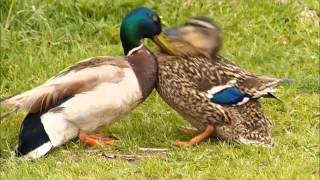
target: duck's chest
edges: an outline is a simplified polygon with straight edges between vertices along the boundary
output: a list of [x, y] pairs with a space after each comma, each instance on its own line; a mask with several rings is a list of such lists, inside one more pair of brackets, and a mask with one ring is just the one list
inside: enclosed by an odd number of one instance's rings
[[61, 105], [64, 109], [64, 113], [65, 119], [77, 125], [81, 129], [85, 131], [93, 131], [99, 127], [105, 125], [111, 124], [122, 117], [128, 113], [141, 102], [143, 98], [138, 82], [132, 69], [125, 69], [124, 71], [125, 75], [121, 82], [115, 83], [103, 83], [97, 86], [94, 90], [79, 94], [75, 96]]
[[176, 62], [160, 61], [159, 63], [158, 80], [156, 84], [156, 88], [161, 97], [170, 105], [176, 105], [173, 103], [175, 99], [179, 97], [179, 93], [183, 93], [181, 88], [178, 90], [181, 86], [182, 81], [186, 79], [187, 79], [186, 74], [183, 68], [180, 64]]
[[142, 95], [144, 99], [148, 96], [150, 95], [156, 84], [157, 79], [158, 67], [158, 63], [155, 56], [147, 49], [147, 48], [143, 47], [141, 49], [133, 53], [132, 55], [128, 56], [128, 61], [132, 68], [133, 72], [134, 72], [139, 84]]
[[[198, 68], [199, 67], [197, 63], [186, 64], [177, 62], [169, 61], [159, 61], [159, 68], [158, 79], [156, 88], [159, 94], [165, 102], [191, 123], [191, 124], [199, 129], [204, 129], [203, 125], [207, 122], [199, 122], [203, 120], [197, 117], [201, 117], [202, 113], [199, 113], [201, 108], [199, 105], [202, 101], [200, 96], [196, 103], [195, 100], [187, 97], [192, 97], [197, 90], [197, 83], [201, 81], [202, 75]], [[193, 112], [187, 111], [186, 113], [186, 109], [193, 109]], [[192, 65], [193, 69], [187, 68]]]
[[168, 104], [175, 105], [179, 102], [183, 105], [188, 102], [187, 99], [178, 99], [182, 97], [187, 97], [189, 93], [192, 93], [192, 91], [201, 91], [202, 84], [209, 84], [205, 73], [208, 72], [208, 68], [202, 61], [198, 61], [195, 59], [180, 59], [175, 61], [171, 60], [165, 60], [161, 58], [159, 60], [159, 66], [158, 79], [156, 87], [158, 92]]

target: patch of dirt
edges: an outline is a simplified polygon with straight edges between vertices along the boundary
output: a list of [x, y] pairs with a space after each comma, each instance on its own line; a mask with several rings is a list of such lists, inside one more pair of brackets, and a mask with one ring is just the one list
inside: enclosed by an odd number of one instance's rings
[[139, 161], [141, 157], [140, 155], [132, 154], [118, 154], [104, 153], [100, 153], [102, 154], [97, 154], [104, 158], [110, 160], [112, 160], [119, 159], [119, 158], [129, 162], [135, 162]]
[[156, 155], [167, 154], [169, 150], [170, 149], [164, 148], [139, 148], [140, 153], [142, 153], [146, 155]]
[[89, 154], [101, 157], [107, 160], [114, 160], [119, 159], [126, 160], [124, 161], [135, 163], [133, 162], [138, 162], [142, 159], [140, 158], [149, 157], [165, 156], [167, 155], [169, 150], [165, 148], [139, 148], [139, 150], [137, 153], [129, 154], [124, 154], [120, 152], [114, 152], [110, 153], [108, 152], [104, 152], [100, 150], [86, 150], [79, 152], [73, 152], [73, 155], [71, 156], [75, 156], [77, 157], [82, 156], [86, 154]]
[[307, 7], [306, 7], [303, 9], [304, 10], [300, 12], [299, 16], [299, 20], [302, 22], [309, 23], [313, 23], [317, 26], [319, 26], [320, 20], [320, 18], [316, 11]]

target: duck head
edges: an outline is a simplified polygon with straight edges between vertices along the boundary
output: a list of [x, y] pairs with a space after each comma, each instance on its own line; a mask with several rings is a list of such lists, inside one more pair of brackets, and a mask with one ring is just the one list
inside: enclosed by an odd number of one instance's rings
[[142, 45], [141, 39], [148, 38], [152, 39], [157, 45], [169, 52], [171, 52], [169, 42], [168, 44], [162, 32], [161, 20], [157, 13], [147, 8], [143, 7], [140, 7], [133, 10], [126, 16], [121, 25], [120, 36], [123, 48], [126, 55], [130, 54], [130, 51]]
[[189, 53], [195, 52], [199, 52], [206, 55], [211, 57], [215, 56], [221, 46], [221, 35], [219, 27], [208, 17], [194, 17], [189, 20], [181, 26], [174, 28], [166, 29], [164, 32], [168, 39], [175, 52], [175, 54], [184, 53]]

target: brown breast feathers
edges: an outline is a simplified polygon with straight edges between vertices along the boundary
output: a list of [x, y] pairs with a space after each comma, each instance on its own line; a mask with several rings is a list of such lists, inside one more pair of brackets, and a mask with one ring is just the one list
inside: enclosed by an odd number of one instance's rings
[[143, 97], [146, 98], [152, 91], [155, 86], [156, 80], [157, 80], [158, 64], [156, 58], [146, 47], [142, 47], [142, 48], [134, 52], [130, 55], [127, 57], [129, 62], [133, 69], [138, 80], [142, 93]]

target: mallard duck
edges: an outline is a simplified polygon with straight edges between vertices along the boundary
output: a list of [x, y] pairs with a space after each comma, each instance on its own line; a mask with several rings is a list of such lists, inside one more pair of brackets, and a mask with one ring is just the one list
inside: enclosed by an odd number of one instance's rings
[[96, 130], [100, 127], [110, 125], [128, 113], [145, 99], [154, 88], [157, 76], [157, 62], [155, 56], [139, 41], [144, 38], [150, 38], [158, 45], [164, 47], [165, 40], [162, 38], [163, 34], [161, 30], [161, 21], [158, 15], [153, 11], [147, 8], [142, 7], [133, 10], [126, 16], [122, 23], [120, 35], [125, 57], [93, 57], [82, 61], [64, 70], [43, 84], [33, 89], [6, 99], [1, 101], [1, 107], [11, 107], [13, 110], [22, 109], [29, 111], [21, 126], [19, 138], [19, 142], [16, 149], [17, 155], [33, 158], [38, 158], [48, 153], [53, 147], [57, 147], [78, 136], [81, 140], [90, 145], [103, 144], [112, 144], [116, 141], [104, 135], [92, 135], [86, 134]]
[[260, 145], [269, 147], [272, 146], [271, 127], [271, 122], [265, 115], [259, 101], [260, 97], [271, 97], [276, 98], [272, 94], [278, 84], [288, 82], [285, 80], [260, 76], [248, 72], [217, 54], [218, 50], [221, 45], [221, 34], [218, 26], [210, 19], [206, 17], [197, 17], [191, 19], [181, 26], [164, 31], [171, 46], [171, 51], [161, 50], [155, 54], [159, 62], [159, 70], [156, 88], [162, 99], [187, 120], [201, 133], [189, 141], [175, 141], [174, 144], [178, 146], [191, 145], [197, 144], [209, 137], [214, 136], [230, 141], [239, 143]]

